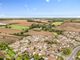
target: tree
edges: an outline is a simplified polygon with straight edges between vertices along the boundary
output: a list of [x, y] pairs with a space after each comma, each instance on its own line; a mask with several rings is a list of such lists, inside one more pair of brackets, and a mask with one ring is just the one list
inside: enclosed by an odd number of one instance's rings
[[41, 57], [39, 60], [43, 60], [45, 59]]
[[25, 32], [21, 32], [20, 35], [23, 35], [24, 33]]
[[10, 47], [7, 46], [9, 45], [5, 43], [0, 43], [0, 50], [5, 50]]
[[79, 50], [75, 59], [76, 60], [80, 60], [80, 52]]
[[57, 60], [64, 60], [64, 58], [60, 56], [58, 56]]
[[70, 55], [71, 53], [71, 49], [69, 48], [63, 48], [63, 50], [62, 50], [64, 55]]
[[8, 28], [8, 25], [6, 25], [5, 28]]
[[42, 57], [37, 54], [34, 54], [33, 58], [34, 56], [34, 60], [38, 60]]
[[0, 58], [0, 60], [4, 60], [4, 58]]
[[23, 60], [30, 60], [30, 57], [28, 53], [24, 53], [23, 56]]

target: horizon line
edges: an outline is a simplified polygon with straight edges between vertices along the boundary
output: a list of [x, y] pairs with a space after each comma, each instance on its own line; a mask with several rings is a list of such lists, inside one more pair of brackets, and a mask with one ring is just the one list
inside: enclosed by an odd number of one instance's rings
[[0, 19], [3, 18], [80, 18], [80, 16], [30, 16], [26, 17], [20, 16], [21, 17], [15, 16], [13, 17], [0, 17]]

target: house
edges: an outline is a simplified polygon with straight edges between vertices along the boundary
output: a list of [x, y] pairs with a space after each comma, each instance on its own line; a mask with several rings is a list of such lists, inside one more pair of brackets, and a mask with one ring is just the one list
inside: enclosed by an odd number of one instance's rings
[[1, 23], [0, 21], [0, 25], [8, 25], [5, 23]]
[[1, 50], [0, 52], [0, 58], [5, 58], [5, 56], [3, 52]]

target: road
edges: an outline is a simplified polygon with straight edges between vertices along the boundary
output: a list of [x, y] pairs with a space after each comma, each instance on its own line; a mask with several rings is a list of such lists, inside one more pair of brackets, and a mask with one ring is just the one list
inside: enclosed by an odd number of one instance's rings
[[80, 50], [80, 46], [77, 47], [73, 50], [71, 54], [66, 60], [75, 60], [76, 55], [79, 50]]

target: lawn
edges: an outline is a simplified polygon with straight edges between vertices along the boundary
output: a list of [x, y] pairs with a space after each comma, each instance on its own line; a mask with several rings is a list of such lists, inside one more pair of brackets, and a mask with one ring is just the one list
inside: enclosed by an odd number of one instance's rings
[[13, 29], [22, 30], [26, 30], [30, 28], [26, 26], [16, 25], [8, 25], [9, 28]]
[[63, 22], [53, 22], [52, 25], [57, 26], [61, 25]]
[[52, 33], [56, 36], [59, 35], [55, 32]]

